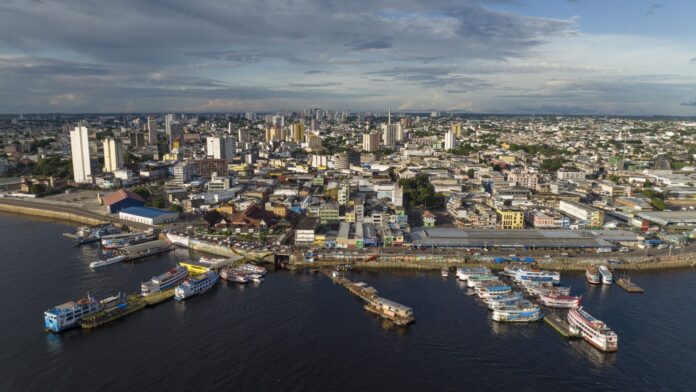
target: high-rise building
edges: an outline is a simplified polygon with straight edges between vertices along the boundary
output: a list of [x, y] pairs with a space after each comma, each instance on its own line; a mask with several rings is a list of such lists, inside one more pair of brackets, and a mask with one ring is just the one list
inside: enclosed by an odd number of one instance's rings
[[444, 149], [447, 150], [451, 150], [456, 148], [456, 140], [454, 131], [451, 129], [445, 134], [444, 143]]
[[375, 152], [379, 150], [380, 144], [380, 134], [377, 132], [367, 133], [363, 134], [363, 150], [367, 152]]
[[174, 166], [174, 174], [175, 184], [182, 185], [190, 181], [193, 177], [195, 171], [194, 167], [191, 163], [187, 162], [180, 162]]
[[296, 143], [300, 143], [304, 142], [304, 124], [300, 123], [296, 123], [292, 125], [292, 137], [294, 142]]
[[391, 109], [389, 109], [388, 119], [388, 123], [382, 125], [382, 130], [383, 134], [382, 137], [382, 141], [383, 145], [387, 147], [391, 147], [395, 146], [398, 129], [397, 124], [391, 124]]
[[238, 128], [238, 142], [241, 144], [250, 142], [250, 132], [248, 129], [244, 129], [240, 128], [239, 130]]
[[208, 156], [214, 159], [224, 159], [231, 160], [234, 156], [235, 151], [236, 147], [234, 139], [227, 135], [222, 136], [211, 136], [207, 138], [207, 147], [206, 151]]
[[90, 155], [89, 152], [89, 138], [88, 129], [84, 123], [80, 122], [70, 133], [72, 162], [73, 168], [74, 182], [79, 183], [84, 183], [91, 182], [91, 178], [87, 178], [92, 175]]
[[457, 137], [461, 137], [463, 132], [462, 131], [462, 124], [458, 123], [452, 125], [451, 128], [456, 138]]
[[109, 137], [103, 140], [104, 160], [104, 172], [113, 172], [123, 167], [123, 162], [122, 149], [121, 142], [111, 137]]
[[142, 148], [145, 144], [145, 138], [143, 132], [139, 131], [130, 131], [129, 136], [130, 144], [131, 148]]
[[174, 114], [167, 114], [165, 117], [165, 130], [167, 135], [169, 136], [171, 133], [171, 124], [174, 120]]
[[147, 121], [148, 139], [148, 144], [157, 144], [157, 123], [155, 118], [150, 116]]
[[167, 135], [170, 149], [174, 148], [174, 140], [182, 140], [184, 135], [183, 123], [179, 122], [171, 122]]

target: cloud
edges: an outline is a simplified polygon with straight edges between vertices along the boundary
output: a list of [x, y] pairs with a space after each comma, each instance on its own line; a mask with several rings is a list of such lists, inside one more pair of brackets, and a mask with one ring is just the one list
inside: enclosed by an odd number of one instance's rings
[[696, 57], [692, 57], [694, 58], [689, 59], [689, 62], [694, 63], [696, 63]]
[[352, 42], [346, 45], [349, 49], [354, 50], [375, 50], [391, 48], [392, 46], [392, 40], [389, 38], [384, 38], [384, 39], [365, 41], [364, 40]]
[[696, 99], [692, 100], [694, 101], [687, 102], [683, 102], [679, 105], [683, 106], [696, 107]]
[[645, 13], [647, 15], [652, 15], [659, 10], [665, 7], [664, 6], [664, 5], [660, 3], [653, 3], [649, 5]]

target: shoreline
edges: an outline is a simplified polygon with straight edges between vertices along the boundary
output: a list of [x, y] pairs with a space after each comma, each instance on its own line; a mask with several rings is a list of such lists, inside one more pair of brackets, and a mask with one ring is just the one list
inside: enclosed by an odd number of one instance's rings
[[76, 211], [62, 210], [51, 210], [38, 206], [23, 206], [15, 204], [6, 203], [2, 200], [0, 200], [0, 212], [4, 212], [19, 215], [24, 215], [58, 220], [81, 224], [92, 225], [94, 226], [106, 223], [113, 223], [109, 218], [98, 219]]

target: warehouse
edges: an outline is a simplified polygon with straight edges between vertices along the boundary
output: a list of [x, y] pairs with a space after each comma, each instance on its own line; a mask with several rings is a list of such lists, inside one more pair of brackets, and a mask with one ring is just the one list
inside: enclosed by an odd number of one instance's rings
[[123, 220], [145, 224], [150, 225], [156, 225], [165, 223], [176, 222], [178, 219], [178, 213], [166, 210], [147, 207], [130, 207], [121, 210], [119, 213], [119, 218]]
[[562, 249], [590, 249], [602, 251], [610, 251], [613, 247], [612, 243], [587, 231], [568, 230], [564, 229], [542, 230], [531, 229], [515, 230], [471, 230], [448, 228], [422, 228], [415, 228], [412, 234], [412, 245], [416, 248], [506, 248], [539, 249], [549, 248]]

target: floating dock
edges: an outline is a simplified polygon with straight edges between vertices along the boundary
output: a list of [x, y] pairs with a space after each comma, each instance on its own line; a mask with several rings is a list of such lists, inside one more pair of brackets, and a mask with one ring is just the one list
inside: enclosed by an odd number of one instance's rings
[[167, 241], [160, 240], [156, 240], [135, 245], [129, 246], [120, 249], [115, 253], [126, 256], [125, 261], [130, 261], [168, 252], [173, 250], [174, 246], [170, 245]]
[[174, 297], [174, 289], [170, 289], [148, 295], [143, 297], [143, 299], [147, 306], [153, 306], [170, 299]]
[[403, 326], [407, 325], [415, 321], [412, 309], [409, 307], [381, 297], [379, 297], [377, 290], [363, 282], [353, 282], [343, 276], [337, 271], [332, 271], [326, 274], [331, 278], [333, 282], [341, 285], [354, 295], [360, 298], [366, 303], [364, 307], [367, 310], [393, 322], [398, 325]]
[[98, 327], [126, 316], [127, 315], [143, 309], [147, 304], [139, 295], [134, 294], [127, 297], [125, 302], [121, 302], [114, 307], [100, 311], [93, 315], [88, 316], [82, 320], [81, 325], [82, 329], [90, 329]]
[[644, 289], [640, 287], [631, 281], [630, 278], [622, 278], [624, 277], [616, 279], [615, 283], [626, 291], [630, 293], [643, 293]]
[[571, 331], [570, 327], [566, 321], [559, 315], [554, 313], [549, 313], [544, 316], [544, 321], [548, 324], [564, 337], [570, 339], [575, 339], [581, 337], [579, 333], [575, 333]]

